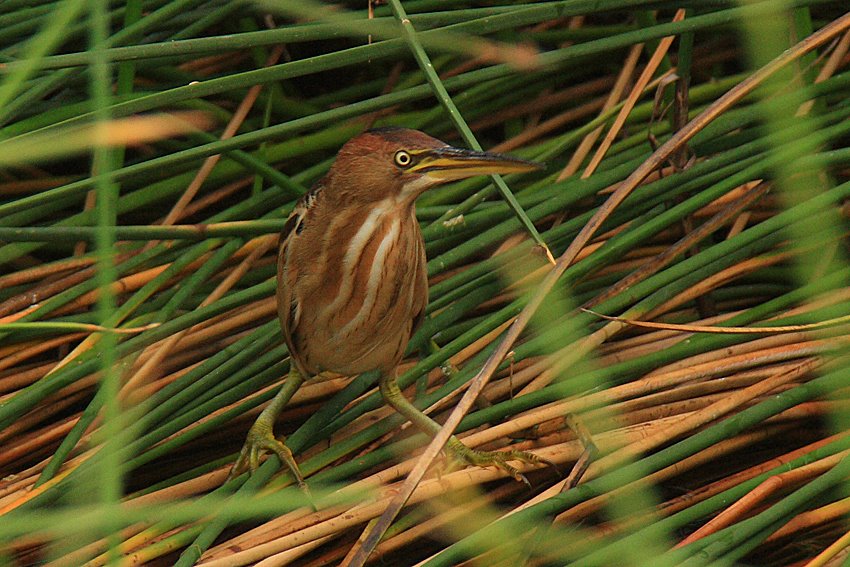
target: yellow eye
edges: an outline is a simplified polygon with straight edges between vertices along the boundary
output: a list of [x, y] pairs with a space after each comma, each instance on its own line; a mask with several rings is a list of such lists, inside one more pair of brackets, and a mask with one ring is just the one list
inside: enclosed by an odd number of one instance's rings
[[401, 167], [406, 167], [410, 165], [412, 161], [410, 154], [403, 150], [400, 150], [395, 153], [394, 158], [395, 164]]

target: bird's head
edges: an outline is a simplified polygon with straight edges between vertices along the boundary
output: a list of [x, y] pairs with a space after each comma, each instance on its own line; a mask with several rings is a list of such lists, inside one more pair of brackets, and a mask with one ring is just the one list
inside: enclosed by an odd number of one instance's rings
[[481, 152], [453, 147], [420, 131], [402, 128], [381, 128], [370, 130], [351, 139], [341, 148], [326, 180], [326, 189], [329, 184], [341, 196], [363, 202], [388, 198], [395, 198], [412, 203], [426, 189], [445, 182], [481, 175], [518, 173], [542, 169], [542, 164], [495, 153]]

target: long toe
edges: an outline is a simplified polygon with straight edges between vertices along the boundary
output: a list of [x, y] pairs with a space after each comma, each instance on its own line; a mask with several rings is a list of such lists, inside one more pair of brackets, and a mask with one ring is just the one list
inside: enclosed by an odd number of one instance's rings
[[527, 478], [514, 466], [509, 463], [515, 461], [530, 464], [550, 463], [531, 453], [517, 450], [495, 451], [480, 451], [471, 449], [459, 442], [451, 445], [452, 451], [458, 460], [468, 465], [483, 467], [495, 467], [505, 472], [516, 480], [528, 484]]
[[259, 466], [261, 454], [270, 452], [275, 454], [284, 466], [290, 470], [300, 488], [309, 494], [306, 484], [290, 449], [280, 440], [276, 438], [271, 427], [259, 419], [251, 428], [237, 460], [230, 472], [228, 479], [232, 479], [248, 470], [253, 474]]
[[281, 463], [289, 469], [293, 475], [298, 485], [305, 491], [307, 487], [306, 484], [290, 449], [279, 440], [273, 437], [264, 439], [260, 443], [261, 449], [267, 451], [275, 453]]
[[248, 469], [248, 464], [250, 448], [246, 443], [242, 448], [236, 461], [230, 470], [227, 479], [229, 481], [236, 478]]

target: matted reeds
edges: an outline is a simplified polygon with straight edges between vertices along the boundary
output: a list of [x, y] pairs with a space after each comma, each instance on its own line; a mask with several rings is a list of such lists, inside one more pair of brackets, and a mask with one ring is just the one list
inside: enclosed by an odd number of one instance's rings
[[[313, 491], [314, 509], [272, 457], [252, 476], [225, 481], [247, 429], [289, 370], [273, 301], [277, 234], [296, 199], [325, 172], [342, 142], [371, 126], [405, 125], [461, 145], [485, 147], [548, 163], [546, 171], [497, 181], [473, 179], [431, 190], [417, 204], [429, 259], [430, 304], [398, 375], [408, 397], [442, 423], [473, 382], [482, 392], [457, 429], [473, 448], [531, 450], [555, 466], [520, 465], [528, 486], [495, 469], [455, 469], [437, 457], [367, 559], [375, 565], [840, 565], [848, 552], [848, 314], [847, 201], [850, 194], [850, 16], [840, 1], [630, 2], [451, 3], [415, 0], [381, 3], [229, 2], [218, 0], [4, 0], [0, 16], [0, 565], [338, 565], [357, 552], [416, 467], [428, 441], [381, 402], [374, 376], [319, 376], [304, 384], [278, 422]], [[552, 287], [519, 334], [519, 326], [544, 285]]]

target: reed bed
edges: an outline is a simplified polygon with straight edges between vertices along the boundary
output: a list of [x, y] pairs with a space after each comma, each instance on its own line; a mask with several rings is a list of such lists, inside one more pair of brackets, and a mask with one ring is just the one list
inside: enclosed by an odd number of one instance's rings
[[202, 0], [5, 0], [0, 12], [0, 565], [338, 565], [357, 548], [403, 487], [429, 441], [382, 403], [374, 376], [318, 376], [304, 384], [278, 422], [311, 487], [311, 503], [272, 457], [253, 475], [226, 480], [248, 428], [287, 374], [290, 361], [279, 332], [274, 295], [277, 236], [296, 199], [325, 173], [341, 143], [371, 126], [400, 125], [420, 129], [456, 145], [480, 146], [547, 163], [541, 173], [460, 182], [430, 190], [417, 203], [429, 260], [430, 304], [398, 375], [405, 394], [443, 423], [472, 382], [483, 389], [456, 431], [471, 448], [531, 450], [552, 465], [518, 465], [527, 485], [496, 469], [454, 467], [438, 457], [367, 560], [373, 565], [842, 565], [848, 548], [850, 266], [846, 243], [850, 189], [850, 15], [839, 1], [664, 2], [660, 1], [442, 2], [411, 0], [384, 5]]

